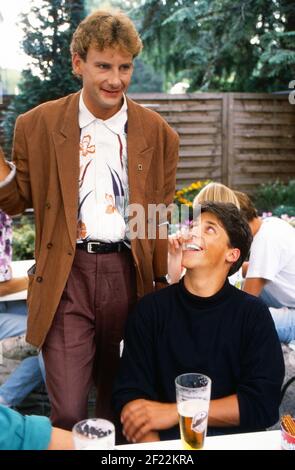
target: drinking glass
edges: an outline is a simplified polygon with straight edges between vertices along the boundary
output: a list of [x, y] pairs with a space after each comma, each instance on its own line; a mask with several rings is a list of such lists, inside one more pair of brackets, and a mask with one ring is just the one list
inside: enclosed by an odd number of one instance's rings
[[176, 385], [176, 390], [177, 406], [179, 417], [179, 421], [182, 445], [187, 450], [198, 450], [203, 448], [205, 438], [207, 430], [208, 414], [210, 400], [211, 386], [211, 379], [205, 375], [198, 373], [189, 373], [178, 376], [175, 381]]
[[115, 443], [115, 428], [113, 424], [109, 421], [104, 419], [94, 418], [86, 419], [75, 424], [72, 431], [73, 435], [74, 445], [76, 450], [103, 450], [114, 449]]

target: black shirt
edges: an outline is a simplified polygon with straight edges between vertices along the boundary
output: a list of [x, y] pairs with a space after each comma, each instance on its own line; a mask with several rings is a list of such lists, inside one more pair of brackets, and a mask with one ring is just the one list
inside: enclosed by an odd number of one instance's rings
[[[214, 295], [206, 298], [196, 296], [187, 291], [182, 280], [179, 284], [175, 284], [152, 294], [146, 295], [138, 304], [134, 312], [128, 320], [120, 369], [113, 396], [116, 409], [118, 414], [126, 403], [139, 398], [169, 403], [176, 403], [175, 378], [181, 374], [191, 372], [203, 373], [212, 379], [211, 400], [237, 394], [240, 413], [240, 426], [235, 428], [215, 429], [218, 433], [252, 431], [260, 430], [272, 425], [278, 420], [280, 390], [284, 376], [284, 363], [281, 348], [271, 315], [265, 304], [259, 299], [235, 288], [226, 281], [222, 289]], [[161, 433], [161, 438], [179, 438], [178, 426]]]

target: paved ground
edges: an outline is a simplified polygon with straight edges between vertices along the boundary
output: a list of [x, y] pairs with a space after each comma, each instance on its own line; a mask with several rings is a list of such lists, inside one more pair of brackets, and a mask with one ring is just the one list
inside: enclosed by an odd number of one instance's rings
[[[24, 414], [36, 414], [49, 416], [50, 411], [50, 407], [45, 387], [41, 387], [40, 389], [31, 393], [17, 409]], [[280, 409], [280, 416], [288, 413], [295, 417], [295, 380], [287, 390], [282, 402]], [[285, 383], [289, 380], [290, 377], [295, 377], [295, 351], [283, 344], [283, 350], [286, 370]], [[12, 369], [17, 366], [18, 361], [8, 360], [4, 359], [3, 363], [0, 367], [0, 383], [1, 385]], [[94, 404], [95, 398], [92, 392], [89, 402], [89, 412], [90, 416], [94, 416]], [[277, 424], [271, 428], [273, 429], [279, 429], [279, 423], [275, 423]]]

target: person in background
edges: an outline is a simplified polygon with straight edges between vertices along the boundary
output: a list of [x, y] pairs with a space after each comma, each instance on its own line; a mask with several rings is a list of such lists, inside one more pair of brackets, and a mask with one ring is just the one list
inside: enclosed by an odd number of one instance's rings
[[[12, 275], [11, 263], [12, 259], [12, 219], [4, 212], [0, 208], [0, 298], [4, 296], [18, 292], [27, 289], [28, 285], [28, 280], [27, 276], [15, 278]], [[2, 302], [1, 311], [5, 309], [6, 310], [10, 307], [16, 312], [21, 314], [26, 312], [25, 302], [13, 301], [10, 304]]]
[[[14, 163], [7, 162], [0, 150], [0, 207], [10, 214], [19, 214], [29, 207], [34, 207], [36, 234], [35, 251], [36, 267], [29, 272], [28, 304], [29, 308], [27, 340], [37, 347], [41, 347], [46, 368], [46, 383], [52, 411], [51, 418], [54, 425], [69, 430], [73, 424], [88, 416], [88, 396], [94, 381], [97, 389], [96, 416], [113, 419], [110, 400], [114, 377], [118, 367], [120, 346], [127, 317], [138, 297], [162, 287], [167, 270], [167, 239], [161, 239], [158, 232], [155, 239], [148, 239], [149, 220], [147, 213], [149, 204], [162, 203], [167, 206], [172, 202], [174, 194], [179, 139], [176, 133], [159, 114], [132, 101], [126, 95], [133, 71], [133, 60], [142, 50], [142, 43], [134, 24], [124, 13], [98, 10], [83, 20], [74, 33], [71, 44], [72, 65], [74, 74], [82, 80], [83, 87], [80, 92], [42, 104], [17, 118], [12, 157]], [[140, 223], [145, 233], [143, 238], [130, 232], [129, 211], [135, 204], [144, 209], [145, 214]]]
[[258, 214], [250, 198], [242, 192], [234, 191], [239, 200], [242, 212], [248, 221], [254, 238], [251, 247], [249, 261], [243, 267], [245, 282], [243, 286], [243, 290], [253, 295], [258, 296], [268, 305], [272, 316], [281, 342], [288, 343], [295, 339], [295, 231], [293, 227], [285, 221], [276, 217], [269, 217], [262, 219]]
[[233, 190], [221, 183], [217, 182], [210, 182], [205, 186], [201, 189], [194, 199], [193, 203], [193, 207], [196, 207], [197, 205], [207, 201], [229, 203], [233, 203], [239, 210], [240, 206], [239, 201]]
[[52, 426], [49, 419], [47, 417], [31, 415], [32, 416], [25, 416], [0, 404], [0, 450], [71, 450], [74, 448], [73, 443], [72, 433]]
[[[14, 301], [1, 301], [1, 296], [8, 295], [26, 289], [28, 284], [28, 277], [13, 278], [11, 269], [12, 255], [12, 219], [0, 209], [0, 357], [19, 358], [25, 358], [8, 377], [4, 383], [0, 386], [0, 404], [7, 406], [14, 406], [19, 405], [28, 394], [43, 383], [43, 377], [40, 365], [40, 358], [37, 357], [37, 350], [26, 343], [24, 335], [27, 329], [27, 310], [26, 301], [22, 300]], [[32, 354], [36, 355], [33, 357], [25, 357]]]
[[175, 378], [183, 373], [198, 372], [206, 375], [212, 379], [211, 399], [208, 417], [208, 435], [262, 430], [274, 424], [279, 418], [280, 391], [284, 376], [284, 363], [281, 348], [269, 310], [262, 301], [231, 285], [227, 277], [238, 270], [247, 256], [252, 240], [252, 236], [247, 222], [234, 205], [208, 202], [201, 205], [201, 214], [194, 223], [181, 260], [186, 272], [180, 282], [158, 292], [147, 295], [137, 305], [127, 324], [120, 370], [113, 394], [114, 404], [120, 416], [124, 434], [129, 442], [140, 442], [152, 440], [179, 438], [178, 417], [176, 402]]
[[[193, 209], [196, 210], [199, 204], [207, 201], [228, 203], [232, 203], [238, 208], [240, 208], [239, 202], [233, 190], [222, 184], [217, 182], [211, 182], [201, 189], [201, 190], [195, 197], [193, 201]], [[181, 232], [174, 235], [169, 235], [168, 248], [168, 278], [170, 283], [175, 283], [179, 281], [184, 272], [181, 263], [182, 254], [181, 241], [183, 239], [183, 235]], [[240, 287], [242, 278], [241, 269], [230, 278], [230, 282], [234, 285]]]

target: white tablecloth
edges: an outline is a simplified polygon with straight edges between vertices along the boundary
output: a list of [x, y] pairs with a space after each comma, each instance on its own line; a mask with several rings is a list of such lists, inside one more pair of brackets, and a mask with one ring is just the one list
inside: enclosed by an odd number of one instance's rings
[[[206, 437], [204, 450], [280, 450], [280, 431], [278, 430], [272, 431], [226, 435], [222, 436]], [[181, 444], [180, 440], [175, 440], [171, 441], [164, 441], [148, 443], [116, 446], [117, 450], [183, 450]]]
[[[34, 258], [29, 260], [13, 261], [11, 265], [12, 267], [12, 273], [13, 277], [20, 277], [27, 276], [27, 271], [35, 262]], [[25, 300], [27, 297], [27, 290], [25, 290], [12, 294], [0, 297], [0, 301], [4, 301]]]

